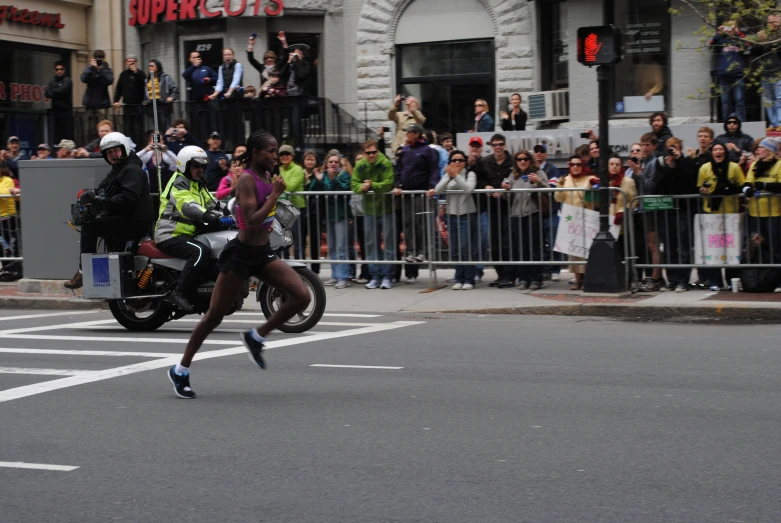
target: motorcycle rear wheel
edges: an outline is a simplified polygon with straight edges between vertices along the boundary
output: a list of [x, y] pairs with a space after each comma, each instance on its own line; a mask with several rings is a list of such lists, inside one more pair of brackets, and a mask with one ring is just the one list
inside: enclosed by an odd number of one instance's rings
[[[302, 333], [311, 329], [321, 320], [326, 308], [326, 294], [323, 284], [317, 275], [306, 267], [293, 267], [299, 275], [310, 292], [311, 300], [309, 307], [283, 324], [278, 330], [287, 333]], [[257, 295], [260, 305], [265, 317], [268, 318], [277, 311], [286, 298], [286, 294], [280, 290], [262, 283]]]
[[113, 300], [109, 302], [109, 307], [112, 314], [117, 321], [125, 328], [132, 331], [153, 331], [157, 329], [167, 322], [170, 318], [172, 310], [169, 304], [158, 298], [159, 299], [139, 300]]

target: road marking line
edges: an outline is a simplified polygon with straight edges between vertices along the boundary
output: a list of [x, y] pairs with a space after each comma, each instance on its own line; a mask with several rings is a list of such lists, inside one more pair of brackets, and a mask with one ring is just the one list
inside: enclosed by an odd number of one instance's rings
[[[156, 332], [163, 334], [168, 333], [182, 333], [184, 332], [191, 333], [194, 328], [187, 326], [165, 325], [167, 326], [160, 327]], [[219, 327], [213, 331], [213, 334], [237, 334], [245, 332], [249, 329], [247, 328], [225, 328]], [[116, 326], [100, 326], [90, 329], [90, 332], [98, 332], [127, 331], [124, 327], [118, 325]], [[306, 334], [319, 334], [320, 331], [309, 330], [304, 333], [283, 333], [280, 331], [274, 331], [274, 335], [299, 336]]]
[[0, 367], [0, 374], [16, 374], [39, 375], [64, 376], [78, 376], [90, 374], [95, 371], [64, 369], [31, 368], [7, 367]]
[[[364, 314], [342, 313], [324, 313], [323, 316], [326, 317], [334, 317], [357, 318], [371, 318], [382, 317], [382, 314]], [[232, 314], [232, 316], [256, 316], [264, 314], [260, 311], [256, 312], [237, 312]]]
[[[319, 326], [340, 326], [359, 327], [381, 325], [377, 323], [367, 323], [345, 322], [335, 322], [321, 321], [316, 324]], [[252, 320], [227, 319], [223, 319], [221, 323], [244, 323], [242, 324], [252, 323]], [[175, 324], [178, 323], [199, 322], [201, 319], [193, 318], [182, 318], [171, 322]]]
[[157, 358], [177, 356], [177, 353], [136, 352], [99, 351], [93, 350], [70, 350], [23, 348], [0, 348], [0, 353], [34, 354], [39, 355], [72, 355], [95, 356], [139, 357], [148, 358]]
[[[64, 341], [82, 341], [105, 342], [128, 342], [151, 343], [168, 343], [172, 344], [177, 343], [186, 344], [190, 338], [152, 338], [104, 337], [74, 336], [41, 335], [33, 334], [5, 334], [0, 331], [0, 338]], [[205, 340], [204, 345], [235, 345], [236, 341], [220, 340]]]
[[[76, 376], [58, 379], [0, 391], [0, 403], [65, 388], [156, 369], [165, 368], [178, 363], [182, 357], [177, 355], [116, 368], [99, 371], [93, 371], [90, 375]], [[267, 342], [266, 347], [270, 349], [297, 345], [306, 343], [379, 332], [423, 324], [423, 321], [398, 321], [396, 322], [330, 333], [324, 333], [307, 336]], [[195, 360], [203, 360], [246, 353], [246, 349], [243, 345], [224, 349], [214, 350], [196, 354]], [[114, 341], [118, 338], [106, 338]]]
[[0, 316], [0, 321], [31, 319], [50, 317], [62, 316], [71, 315], [75, 315], [92, 314], [100, 312], [106, 312], [101, 310], [96, 309], [92, 311], [74, 311], [53, 313], [35, 314], [15, 316]]
[[79, 466], [68, 466], [62, 465], [42, 464], [19, 462], [4, 462], [0, 461], [0, 467], [10, 468], [31, 469], [61, 471], [72, 471], [81, 467]]
[[25, 333], [46, 331], [47, 330], [67, 329], [74, 328], [80, 328], [111, 323], [116, 323], [115, 319], [111, 318], [111, 319], [62, 324], [13, 329], [0, 331], [0, 336]]
[[404, 367], [378, 366], [372, 366], [350, 365], [344, 365], [322, 364], [313, 364], [309, 367], [317, 367], [340, 368], [367, 369], [397, 370], [403, 369]]

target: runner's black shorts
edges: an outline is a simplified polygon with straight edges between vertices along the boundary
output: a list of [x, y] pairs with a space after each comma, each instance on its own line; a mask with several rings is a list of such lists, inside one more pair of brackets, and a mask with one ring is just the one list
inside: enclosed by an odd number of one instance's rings
[[258, 276], [268, 264], [278, 259], [269, 244], [262, 246], [254, 246], [246, 245], [235, 238], [229, 241], [220, 254], [218, 261], [218, 268], [220, 272], [233, 272], [244, 279], [249, 279], [250, 276]]

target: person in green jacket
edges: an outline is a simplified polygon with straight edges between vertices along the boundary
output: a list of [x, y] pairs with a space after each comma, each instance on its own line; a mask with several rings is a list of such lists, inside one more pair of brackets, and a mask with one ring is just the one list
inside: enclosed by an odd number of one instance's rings
[[[333, 260], [348, 260], [348, 241], [350, 212], [348, 196], [340, 195], [329, 196], [327, 197], [326, 210], [327, 230], [329, 258]], [[326, 173], [315, 171], [314, 178], [310, 184], [310, 191], [349, 191], [351, 187], [349, 174], [341, 168], [341, 158], [337, 155], [329, 155], [326, 159]], [[340, 289], [350, 286], [350, 273], [348, 264], [332, 264], [332, 278], [324, 285], [335, 285], [335, 288]]]
[[[394, 168], [390, 160], [383, 154], [379, 152], [377, 141], [371, 140], [363, 143], [363, 152], [366, 157], [358, 162], [353, 171], [351, 186], [353, 192], [364, 195], [364, 229], [367, 258], [370, 262], [380, 260], [391, 261], [396, 259], [396, 249], [395, 240], [397, 236], [395, 229], [395, 219], [393, 205], [389, 192], [393, 189], [394, 179]], [[366, 289], [391, 289], [395, 267], [390, 264], [369, 264], [371, 279], [366, 285]], [[381, 234], [385, 237], [384, 249], [380, 249], [382, 242]]]
[[208, 268], [211, 257], [211, 252], [208, 246], [194, 239], [206, 223], [217, 225], [221, 222], [226, 226], [230, 225], [232, 218], [224, 216], [219, 210], [219, 204], [210, 193], [202, 177], [205, 167], [208, 163], [208, 156], [202, 148], [195, 146], [186, 146], [177, 154], [177, 169], [160, 196], [160, 210], [154, 236], [157, 248], [168, 255], [187, 260], [177, 280], [177, 286], [171, 297], [177, 308], [190, 313], [194, 308], [186, 297], [194, 288], [200, 274]]
[[[289, 145], [284, 145], [279, 148], [278, 156], [280, 163], [279, 168], [279, 172], [286, 184], [287, 188], [287, 193], [296, 193], [303, 192], [305, 187], [305, 170], [294, 161], [294, 149]], [[306, 210], [306, 197], [302, 195], [288, 195], [287, 197], [294, 206], [301, 211], [301, 216], [296, 223], [293, 231], [294, 241], [293, 247], [295, 259], [303, 259], [305, 256], [305, 247], [306, 237], [308, 233], [307, 229]], [[282, 253], [284, 259], [290, 258], [289, 249]]]

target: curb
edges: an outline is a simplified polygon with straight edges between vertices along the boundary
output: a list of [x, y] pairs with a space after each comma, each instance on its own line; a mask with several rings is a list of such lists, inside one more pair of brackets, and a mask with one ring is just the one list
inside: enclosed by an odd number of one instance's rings
[[109, 308], [107, 303], [47, 297], [0, 297], [0, 309], [42, 309], [65, 310], [95, 310], [93, 309], [105, 310]]
[[695, 317], [699, 319], [715, 319], [735, 321], [747, 321], [770, 320], [781, 322], [781, 307], [753, 306], [737, 306], [733, 304], [716, 304], [712, 306], [671, 306], [596, 304], [573, 304], [569, 305], [537, 306], [502, 308], [464, 309], [443, 309], [405, 312], [461, 314], [477, 314], [510, 315], [607, 317], [624, 319], [659, 320], [681, 319], [687, 317]]

